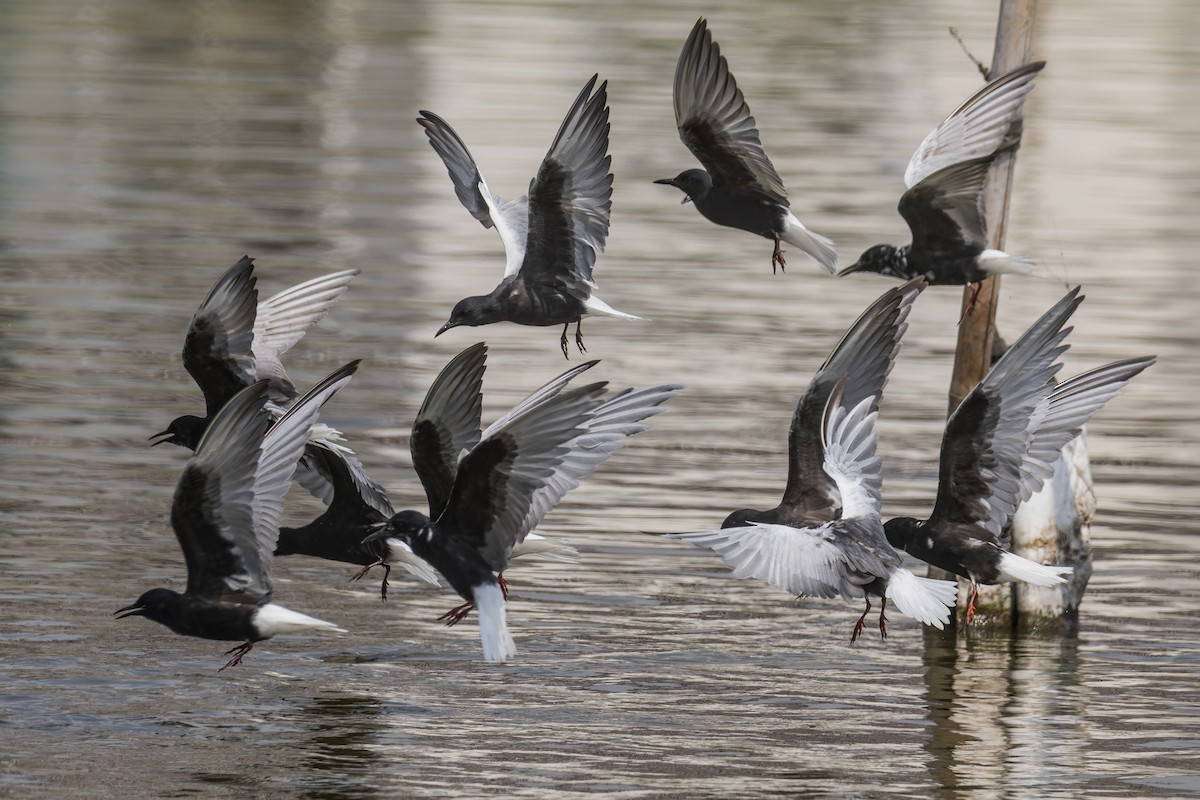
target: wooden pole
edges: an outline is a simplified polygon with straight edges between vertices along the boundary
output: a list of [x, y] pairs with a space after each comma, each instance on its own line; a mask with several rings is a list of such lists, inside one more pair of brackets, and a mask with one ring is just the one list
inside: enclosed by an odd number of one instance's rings
[[[965, 397], [982, 379], [990, 368], [994, 340], [1000, 281], [998, 276], [983, 281], [972, 312], [959, 325], [955, 359], [949, 395], [949, 412], [953, 412]], [[1001, 0], [990, 79], [1031, 61], [1033, 28], [1037, 0]], [[1002, 251], [1006, 235], [1008, 205], [1017, 150], [1009, 150], [999, 154], [993, 161], [984, 192], [985, 221], [991, 247]], [[1013, 594], [1007, 585], [980, 588], [980, 595], [976, 603], [977, 624], [1011, 624], [1014, 617]], [[962, 310], [966, 310], [974, 288], [967, 286], [964, 290]], [[959, 608], [965, 608], [968, 590], [961, 584]]]

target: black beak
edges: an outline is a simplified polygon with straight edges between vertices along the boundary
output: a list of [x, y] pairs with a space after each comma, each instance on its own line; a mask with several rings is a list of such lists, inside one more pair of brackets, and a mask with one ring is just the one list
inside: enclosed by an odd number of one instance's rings
[[381, 539], [387, 538], [391, 531], [390, 521], [386, 521], [371, 526], [371, 533], [364, 537], [361, 543], [365, 544], [377, 541]]
[[838, 278], [853, 273], [863, 271], [865, 267], [861, 262], [856, 262], [856, 263], [843, 269], [836, 274]]
[[[170, 430], [165, 430], [165, 431], [157, 433], [148, 438], [148, 441], [152, 441], [151, 446], [156, 446], [163, 443], [173, 443], [174, 435]], [[153, 440], [158, 439], [158, 442]]]
[[674, 178], [666, 178], [662, 179], [653, 180], [655, 184], [660, 184], [673, 186], [677, 186]]
[[452, 321], [447, 321], [435, 334], [435, 339], [443, 333], [450, 329], [458, 326], [459, 324]]
[[120, 619], [131, 616], [144, 616], [145, 612], [145, 607], [138, 603], [133, 604], [117, 610], [114, 614], [116, 619]]

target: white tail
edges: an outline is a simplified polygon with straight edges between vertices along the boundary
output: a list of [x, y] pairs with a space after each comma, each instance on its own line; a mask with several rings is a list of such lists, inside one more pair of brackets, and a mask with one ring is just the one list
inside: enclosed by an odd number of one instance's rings
[[510, 560], [521, 558], [528, 558], [568, 563], [577, 563], [580, 559], [579, 551], [570, 545], [552, 540], [534, 533], [528, 533], [526, 538], [515, 546], [509, 556]]
[[473, 587], [473, 595], [478, 614], [480, 633], [485, 659], [490, 662], [503, 662], [516, 656], [517, 650], [508, 629], [506, 619], [505, 602], [500, 586], [494, 582]]
[[957, 586], [955, 582], [918, 577], [906, 569], [898, 568], [890, 574], [885, 596], [892, 601], [900, 612], [920, 622], [943, 630], [950, 618], [949, 609], [954, 606], [957, 598]]
[[584, 302], [585, 308], [592, 312], [597, 312], [628, 320], [642, 320], [643, 318], [616, 310], [610, 306], [594, 294], [591, 294]]
[[253, 626], [266, 638], [282, 633], [290, 633], [322, 629], [345, 634], [346, 630], [328, 622], [286, 608], [274, 603], [267, 603], [258, 609], [252, 620]]
[[784, 221], [784, 229], [780, 236], [784, 241], [798, 248], [810, 256], [827, 272], [831, 274], [835, 272], [837, 264], [838, 252], [835, 246], [831, 240], [806, 228], [791, 212], [787, 212]]
[[1036, 263], [1032, 258], [1013, 256], [999, 250], [989, 249], [983, 251], [978, 257], [978, 267], [991, 275], [1004, 274], [1017, 274], [1030, 275], [1035, 273], [1037, 269]]
[[1051, 586], [1066, 583], [1066, 577], [1073, 572], [1074, 568], [1048, 565], [1042, 565], [1009, 552], [1003, 552], [999, 564], [999, 574], [1001, 581], [1008, 582], [1019, 581], [1041, 586]]

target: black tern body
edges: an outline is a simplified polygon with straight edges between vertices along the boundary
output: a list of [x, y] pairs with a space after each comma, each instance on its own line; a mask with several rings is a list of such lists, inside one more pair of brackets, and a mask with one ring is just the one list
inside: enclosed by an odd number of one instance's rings
[[466, 603], [448, 614], [451, 623], [477, 607], [485, 660], [499, 662], [512, 658], [517, 652], [506, 623], [503, 590], [497, 575], [506, 569], [514, 549], [564, 496], [624, 444], [626, 438], [649, 428], [643, 420], [662, 411], [661, 405], [684, 388], [678, 385], [662, 385], [640, 390], [628, 389], [608, 397], [605, 382], [569, 389], [569, 382], [599, 362], [592, 361], [570, 370], [543, 386], [481, 433], [472, 424], [479, 414], [477, 384], [487, 346], [477, 343], [450, 362], [432, 386], [415, 423], [411, 443], [414, 465], [427, 494], [429, 514], [409, 509], [396, 514], [375, 536], [396, 537], [407, 543], [415, 554], [433, 565]]
[[604, 250], [611, 213], [612, 178], [608, 151], [609, 115], [605, 82], [593, 93], [598, 76], [591, 77], [568, 112], [526, 195], [509, 202], [491, 194], [465, 144], [445, 120], [426, 110], [418, 119], [432, 146], [445, 163], [460, 202], [486, 227], [496, 227], [506, 250], [505, 277], [490, 294], [461, 299], [435, 337], [457, 326], [479, 326], [505, 321], [528, 326], [564, 325], [560, 345], [565, 358], [568, 354], [567, 329], [575, 323], [575, 343], [580, 352], [586, 352], [581, 331], [582, 316], [595, 312], [632, 320], [640, 318], [613, 309], [596, 295], [592, 271], [598, 254]]
[[815, 375], [797, 405], [789, 433], [789, 474], [783, 500], [771, 510], [741, 509], [727, 516], [720, 531], [669, 534], [674, 537], [718, 552], [737, 578], [761, 578], [794, 595], [865, 600], [866, 608], [852, 630], [851, 642], [860, 635], [874, 595], [883, 599], [878, 628], [886, 639], [886, 608], [890, 599], [903, 614], [940, 629], [946, 625], [957, 595], [954, 582], [918, 578], [903, 567], [900, 557], [887, 541], [880, 516], [881, 464], [875, 452], [874, 422], [882, 392], [895, 357], [911, 305], [925, 284], [918, 278], [885, 293], [859, 317]]
[[781, 240], [801, 249], [830, 274], [836, 270], [837, 252], [832, 242], [805, 227], [792, 212], [783, 182], [763, 147], [755, 121], [703, 17], [697, 21], [683, 47], [676, 69], [673, 92], [675, 117], [681, 139], [705, 169], [690, 169], [654, 182], [678, 187], [704, 217], [719, 225], [743, 230], [773, 240], [772, 269], [785, 269], [786, 262], [781, 249]]
[[1018, 506], [1035, 493], [1052, 474], [1063, 446], [1076, 437], [1090, 418], [1135, 376], [1154, 362], [1154, 357], [1130, 359], [1105, 365], [1056, 385], [1052, 380], [1062, 365], [1056, 361], [1070, 347], [1064, 341], [1072, 329], [1062, 329], [1083, 299], [1075, 288], [1045, 314], [1012, 345], [948, 419], [941, 446], [938, 491], [934, 509], [927, 520], [898, 517], [885, 523], [885, 532], [892, 545], [928, 563], [971, 580], [972, 591], [966, 614], [967, 623], [973, 618], [977, 585], [1021, 581], [1041, 586], [1063, 584], [1072, 568], [1039, 564], [1009, 552], [1004, 534]]
[[271, 564], [283, 508], [283, 500], [311, 428], [323, 403], [350, 380], [359, 363], [353, 362], [329, 375], [276, 422], [267, 408], [270, 384], [263, 379], [241, 390], [216, 413], [180, 477], [173, 500], [171, 523], [185, 557], [189, 579], [184, 594], [162, 587], [145, 592], [136, 602], [117, 611], [118, 618], [144, 616], [180, 634], [208, 639], [245, 642], [225, 654], [234, 656], [222, 669], [235, 665], [257, 642], [281, 633], [323, 629], [345, 632], [333, 624], [291, 610], [272, 602]]
[[[310, 446], [306, 447], [305, 462], [325, 479], [331, 490], [331, 499], [325, 512], [308, 524], [297, 528], [281, 527], [275, 556], [301, 555], [363, 566], [351, 580], [361, 579], [375, 566], [383, 567], [384, 573], [380, 588], [382, 598], [386, 601], [392, 567], [398, 566], [414, 578], [435, 587], [441, 586], [436, 570], [412, 552], [407, 543], [395, 537], [365, 540], [373, 534], [396, 513], [384, 489], [370, 477], [357, 457], [343, 445]], [[470, 414], [438, 414], [436, 424], [419, 415], [410, 440], [416, 462], [419, 449], [429, 443], [427, 425], [442, 424], [433, 437], [445, 436], [460, 452], [478, 440], [481, 407], [478, 380], [473, 386], [476, 402], [463, 401], [473, 391], [469, 380], [455, 386], [453, 395], [463, 410], [473, 408], [473, 423]], [[509, 559], [516, 561], [531, 558], [571, 562], [578, 560], [578, 552], [569, 545], [531, 533], [514, 547]], [[441, 389], [436, 385], [430, 389], [431, 396], [441, 396]], [[482, 373], [482, 358], [479, 363], [480, 377]]]
[[287, 289], [259, 303], [253, 258], [244, 256], [218, 280], [193, 316], [188, 328], [182, 353], [183, 364], [205, 396], [206, 416], [184, 415], [173, 420], [166, 430], [151, 437], [156, 445], [165, 442], [195, 449], [210, 420], [241, 389], [259, 380], [268, 380], [268, 398], [278, 406], [293, 402], [299, 394], [284, 369], [280, 359], [314, 325], [321, 320], [358, 273], [357, 269], [345, 270], [318, 277]]
[[1024, 102], [1045, 62], [1036, 62], [1018, 68], [989, 82], [957, 109], [925, 138], [910, 160], [904, 177], [906, 189], [897, 208], [912, 232], [912, 243], [904, 246], [876, 245], [865, 251], [854, 264], [838, 273], [874, 272], [902, 279], [922, 277], [931, 285], [962, 285], [979, 282], [990, 276], [1006, 273], [1030, 274], [1035, 268], [1034, 261], [988, 248], [983, 205], [983, 191], [989, 168], [997, 154], [1018, 147], [1022, 129], [1021, 113]]

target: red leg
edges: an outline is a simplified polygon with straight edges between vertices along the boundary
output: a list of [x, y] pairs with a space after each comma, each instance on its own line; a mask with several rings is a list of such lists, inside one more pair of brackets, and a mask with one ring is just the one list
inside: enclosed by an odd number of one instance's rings
[[886, 641], [887, 637], [886, 625], [887, 619], [885, 615], [886, 609], [887, 599], [885, 596], [882, 600], [881, 608], [879, 618], [879, 627], [882, 639]]
[[973, 313], [977, 303], [978, 297], [982, 288], [982, 282], [976, 282], [971, 284], [972, 292], [968, 300], [965, 308], [958, 324], [961, 325], [964, 320]]
[[978, 593], [977, 584], [972, 580], [972, 591], [965, 616], [964, 625], [970, 625], [975, 615], [975, 603]]
[[580, 353], [586, 353], [587, 351], [586, 347], [585, 347], [581, 332], [581, 318], [576, 322], [575, 341], [576, 345]]
[[504, 578], [503, 573], [498, 573], [498, 580], [504, 599], [507, 600], [509, 595], [507, 584]]
[[564, 358], [570, 359], [569, 358], [567, 331], [569, 327], [569, 323], [564, 324], [564, 328], [560, 341], [560, 345]]
[[777, 265], [780, 272], [786, 272], [786, 262], [781, 249], [781, 241], [779, 233], [773, 234], [774, 246], [774, 250], [772, 256], [772, 264], [773, 274], [775, 274]]
[[466, 617], [475, 606], [473, 602], [468, 602], [455, 607], [438, 618], [438, 621], [446, 621], [446, 626], [452, 626], [456, 624]]
[[391, 568], [381, 556], [378, 560], [366, 566], [356, 574], [350, 578], [350, 582], [358, 581], [364, 577], [373, 568], [377, 566], [382, 566], [384, 570], [384, 576], [381, 585], [381, 595], [383, 600], [387, 601], [387, 591], [389, 587], [388, 579], [390, 575]]
[[863, 613], [857, 621], [852, 632], [851, 642], [854, 642], [859, 636], [864, 628], [866, 616], [871, 611], [871, 605], [869, 597], [864, 596], [866, 607]]
[[233, 648], [226, 652], [225, 655], [233, 655], [233, 658], [217, 671], [223, 671], [228, 668], [238, 665], [242, 659], [253, 647], [254, 642], [248, 642]]

